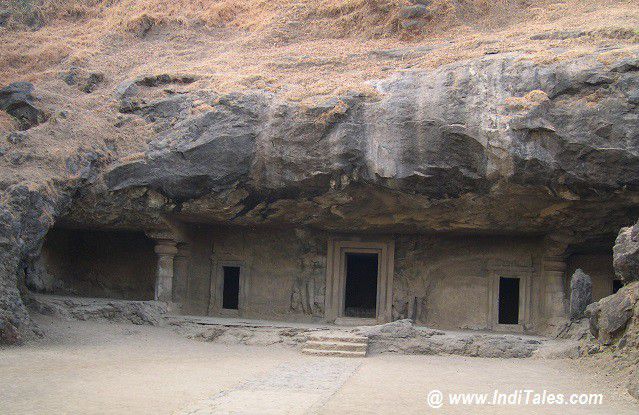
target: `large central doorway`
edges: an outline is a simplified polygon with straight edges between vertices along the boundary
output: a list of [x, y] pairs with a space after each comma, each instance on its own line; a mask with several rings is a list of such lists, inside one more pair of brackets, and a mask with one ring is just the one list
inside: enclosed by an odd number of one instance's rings
[[378, 273], [378, 253], [346, 253], [346, 279], [344, 309], [344, 316], [348, 317], [371, 318], [375, 318], [376, 314]]
[[394, 243], [391, 238], [375, 241], [367, 241], [331, 238], [328, 243], [326, 295], [325, 302], [326, 306], [325, 317], [327, 321], [347, 325], [380, 324], [392, 321], [392, 293], [394, 258]]

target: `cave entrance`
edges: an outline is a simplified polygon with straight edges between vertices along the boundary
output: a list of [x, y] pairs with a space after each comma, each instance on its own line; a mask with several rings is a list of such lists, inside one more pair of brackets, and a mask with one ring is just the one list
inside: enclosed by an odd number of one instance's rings
[[499, 277], [498, 322], [500, 324], [519, 324], [519, 302], [520, 282], [519, 278]]
[[94, 230], [56, 227], [51, 229], [46, 236], [42, 249], [42, 271], [28, 278], [26, 282], [28, 287], [37, 292], [84, 297], [92, 297], [131, 300], [153, 300], [156, 281], [157, 256], [154, 250], [154, 242], [142, 232], [119, 230]]
[[344, 316], [349, 317], [372, 318], [376, 317], [378, 269], [379, 262], [377, 253], [346, 253], [346, 279], [344, 309]]

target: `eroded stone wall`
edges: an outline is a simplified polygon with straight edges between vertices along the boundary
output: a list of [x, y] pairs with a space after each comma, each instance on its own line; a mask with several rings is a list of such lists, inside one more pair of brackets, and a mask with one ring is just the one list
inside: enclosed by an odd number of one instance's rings
[[192, 246], [192, 270], [188, 284], [188, 303], [185, 307], [188, 312], [201, 315], [221, 313], [221, 295], [216, 290], [221, 276], [220, 271], [222, 264], [231, 262], [241, 265], [241, 316], [257, 318], [309, 319], [323, 317], [324, 307], [326, 247], [326, 234], [299, 229], [266, 229], [243, 227], [213, 227], [193, 227], [190, 233]]
[[540, 243], [537, 239], [500, 236], [473, 236], [411, 235], [398, 237], [396, 241], [393, 313], [393, 319], [410, 318], [415, 319], [416, 323], [437, 328], [462, 329], [487, 329], [489, 325], [490, 279], [492, 275], [513, 276], [508, 270], [529, 269], [531, 290], [531, 319], [529, 326], [539, 321], [539, 304], [541, 288], [539, 282], [538, 263], [540, 251]]
[[[495, 276], [521, 276], [523, 269], [529, 276], [530, 296], [527, 301], [529, 308], [525, 330], [538, 331], [544, 322], [540, 262], [543, 255], [542, 239], [535, 237], [491, 236], [412, 235], [394, 235], [395, 249], [393, 292], [393, 319], [412, 318], [418, 324], [441, 328], [458, 329], [490, 329], [491, 278]], [[191, 241], [193, 254], [186, 311], [192, 314], [208, 315], [225, 315], [219, 296], [220, 266], [225, 263], [241, 264], [242, 272], [240, 316], [254, 318], [272, 318], [288, 320], [301, 320], [322, 319], [324, 312], [327, 246], [330, 233], [298, 228], [284, 229], [199, 226], [191, 229]], [[359, 235], [366, 240], [374, 240], [377, 235]]]

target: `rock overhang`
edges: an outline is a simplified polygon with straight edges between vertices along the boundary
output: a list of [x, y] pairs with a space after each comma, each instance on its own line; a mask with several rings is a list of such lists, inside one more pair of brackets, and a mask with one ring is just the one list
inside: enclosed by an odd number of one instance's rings
[[[639, 83], [639, 57], [629, 58], [607, 67], [595, 55], [549, 64], [537, 64], [514, 53], [447, 65], [431, 71], [406, 72], [375, 84], [380, 97], [347, 94], [311, 107], [280, 100], [274, 93], [257, 91], [224, 95], [198, 91], [156, 100], [131, 112], [157, 126], [158, 135], [141, 158], [112, 165], [102, 176], [103, 186], [87, 193], [101, 194], [104, 209], [119, 209], [126, 216], [121, 199], [129, 192], [159, 194], [165, 203], [142, 201], [129, 210], [150, 210], [210, 223], [308, 225], [327, 229], [444, 231], [545, 233], [560, 230], [603, 235], [613, 233], [639, 213], [639, 108], [630, 98]], [[193, 112], [194, 103], [206, 102], [206, 110]], [[106, 208], [110, 197], [114, 206]]]

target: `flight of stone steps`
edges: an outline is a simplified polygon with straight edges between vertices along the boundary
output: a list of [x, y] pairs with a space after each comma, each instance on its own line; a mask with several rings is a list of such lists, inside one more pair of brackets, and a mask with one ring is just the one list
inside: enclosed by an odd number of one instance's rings
[[302, 350], [303, 353], [311, 355], [349, 357], [365, 357], [367, 352], [368, 344], [368, 337], [341, 331], [323, 331], [310, 334]]

